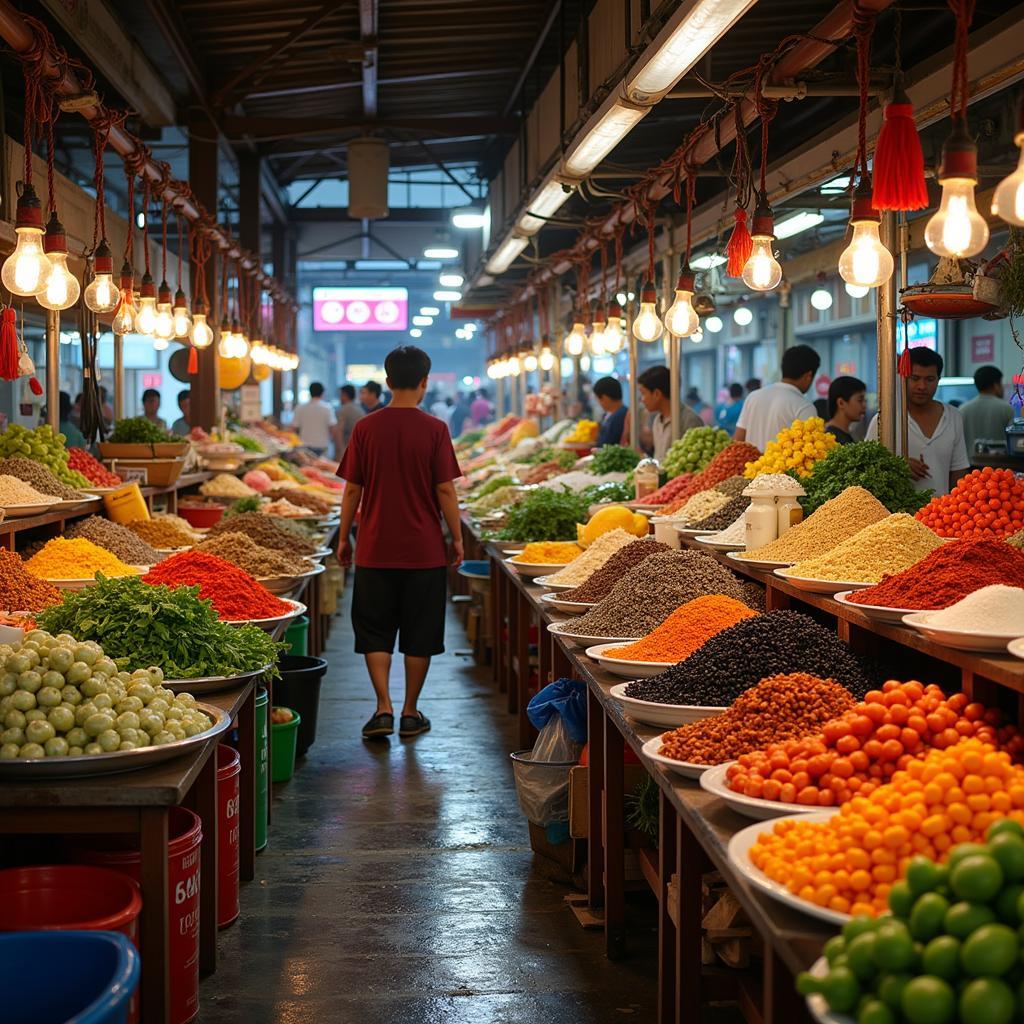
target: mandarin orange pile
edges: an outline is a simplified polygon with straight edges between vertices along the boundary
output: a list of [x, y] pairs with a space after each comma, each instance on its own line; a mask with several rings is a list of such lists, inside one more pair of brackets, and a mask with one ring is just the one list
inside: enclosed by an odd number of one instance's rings
[[762, 750], [743, 755], [727, 770], [727, 783], [732, 790], [750, 797], [813, 806], [837, 806], [857, 795], [867, 795], [914, 758], [922, 757], [931, 749], [946, 749], [966, 737], [976, 737], [1017, 755], [1024, 749], [1024, 739], [1014, 727], [1002, 724], [999, 712], [970, 701], [963, 693], [946, 698], [938, 686], [919, 683], [887, 681], [881, 690], [869, 691], [861, 704], [823, 726], [820, 733], [796, 740], [772, 744]]
[[949, 494], [937, 496], [916, 513], [916, 518], [940, 536], [968, 539], [991, 538], [1002, 538], [1013, 534], [1024, 526], [1024, 479], [1018, 478], [1012, 470], [985, 467], [974, 471], [961, 479]]
[[913, 759], [887, 783], [866, 796], [856, 796], [825, 822], [808, 822], [798, 817], [777, 822], [772, 829], [761, 834], [750, 850], [751, 861], [766, 874], [803, 899], [841, 913], [874, 916], [885, 911], [893, 884], [904, 877], [911, 858], [919, 854], [941, 863], [955, 844], [982, 840], [993, 821], [1008, 816], [1024, 824], [1024, 768], [1011, 764], [1010, 755], [976, 739], [967, 739], [949, 748], [931, 750], [924, 759]]

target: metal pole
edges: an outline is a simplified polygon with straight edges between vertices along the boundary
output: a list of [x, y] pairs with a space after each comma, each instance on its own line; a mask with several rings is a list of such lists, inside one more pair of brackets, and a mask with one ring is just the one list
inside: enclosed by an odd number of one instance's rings
[[[877, 369], [879, 410], [878, 417], [878, 440], [891, 451], [896, 451], [896, 413], [898, 405], [896, 379], [896, 356], [895, 352], [896, 332], [896, 283], [893, 277], [877, 289]], [[891, 250], [895, 239], [895, 218], [893, 212], [882, 212], [881, 217], [880, 234], [881, 242]]]
[[[898, 221], [898, 239], [900, 254], [900, 294], [908, 285], [908, 268], [910, 244], [909, 239], [909, 226], [905, 212], [900, 211]], [[900, 431], [900, 451], [906, 455], [909, 451], [908, 433], [909, 429], [908, 418], [908, 379], [900, 376], [899, 381], [900, 411], [899, 415]]]
[[115, 421], [124, 418], [124, 394], [125, 386], [124, 363], [124, 336], [116, 333], [113, 336], [113, 355], [114, 361], [113, 376], [113, 406]]
[[46, 388], [47, 422], [55, 431], [59, 431], [59, 395], [60, 389], [59, 356], [60, 312], [55, 310], [46, 310]]
[[638, 342], [631, 329], [627, 327], [629, 366], [630, 424], [630, 446], [639, 451], [640, 443], [640, 405], [637, 381], [638, 371]]

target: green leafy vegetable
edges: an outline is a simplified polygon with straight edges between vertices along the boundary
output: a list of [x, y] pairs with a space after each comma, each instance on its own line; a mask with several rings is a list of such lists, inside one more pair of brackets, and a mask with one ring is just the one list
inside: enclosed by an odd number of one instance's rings
[[183, 439], [170, 434], [143, 416], [121, 419], [115, 423], [115, 427], [108, 440], [114, 443], [124, 443], [153, 444], [171, 442], [179, 442]]
[[265, 451], [263, 447], [258, 441], [246, 434], [242, 433], [236, 433], [231, 435], [231, 440], [242, 447], [245, 451], [256, 453], [261, 453]]
[[641, 457], [634, 449], [619, 445], [606, 445], [596, 451], [589, 466], [589, 471], [597, 475], [615, 472], [628, 472], [635, 468]]
[[505, 474], [493, 477], [477, 489], [471, 497], [471, 501], [476, 501], [489, 495], [503, 487], [509, 486], [515, 484], [515, 479], [510, 475]]
[[486, 431], [481, 428], [464, 431], [453, 443], [460, 446], [464, 446], [475, 445], [484, 438]]
[[550, 462], [557, 462], [562, 468], [567, 469], [571, 468], [579, 458], [578, 454], [570, 450], [553, 447], [541, 447], [525, 457], [521, 461], [528, 465], [538, 465]]
[[509, 511], [505, 527], [498, 535], [499, 539], [529, 542], [542, 541], [575, 541], [577, 535], [576, 526], [586, 520], [589, 501], [581, 495], [541, 487], [527, 493], [521, 502]]
[[623, 502], [631, 500], [635, 497], [635, 492], [633, 487], [625, 483], [607, 482], [590, 486], [579, 492], [580, 497], [586, 499], [589, 505], [606, 502]]
[[251, 496], [236, 500], [225, 510], [223, 518], [226, 518], [247, 512], [258, 512], [261, 504], [260, 498], [256, 496]]

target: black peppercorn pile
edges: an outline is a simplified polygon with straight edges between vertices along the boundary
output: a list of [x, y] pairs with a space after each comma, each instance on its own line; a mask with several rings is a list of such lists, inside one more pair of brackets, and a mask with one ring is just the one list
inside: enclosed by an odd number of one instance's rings
[[862, 698], [875, 683], [859, 661], [836, 635], [807, 616], [794, 611], [779, 610], [744, 620], [716, 635], [686, 659], [660, 675], [630, 683], [626, 691], [627, 696], [657, 703], [725, 707], [763, 679], [780, 674], [805, 673], [823, 678], [830, 677], [843, 685], [857, 698]]
[[732, 524], [749, 506], [751, 499], [741, 496], [737, 496], [716, 512], [693, 524], [693, 529], [699, 529], [714, 532], [723, 530]]

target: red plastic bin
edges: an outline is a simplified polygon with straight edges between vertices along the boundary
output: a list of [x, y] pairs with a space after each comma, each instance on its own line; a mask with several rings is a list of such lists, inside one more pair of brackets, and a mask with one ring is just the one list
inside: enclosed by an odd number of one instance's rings
[[240, 756], [237, 750], [222, 743], [217, 750], [218, 765], [217, 771], [218, 835], [217, 863], [218, 867], [218, 927], [222, 929], [234, 922], [239, 915], [240, 835]]

